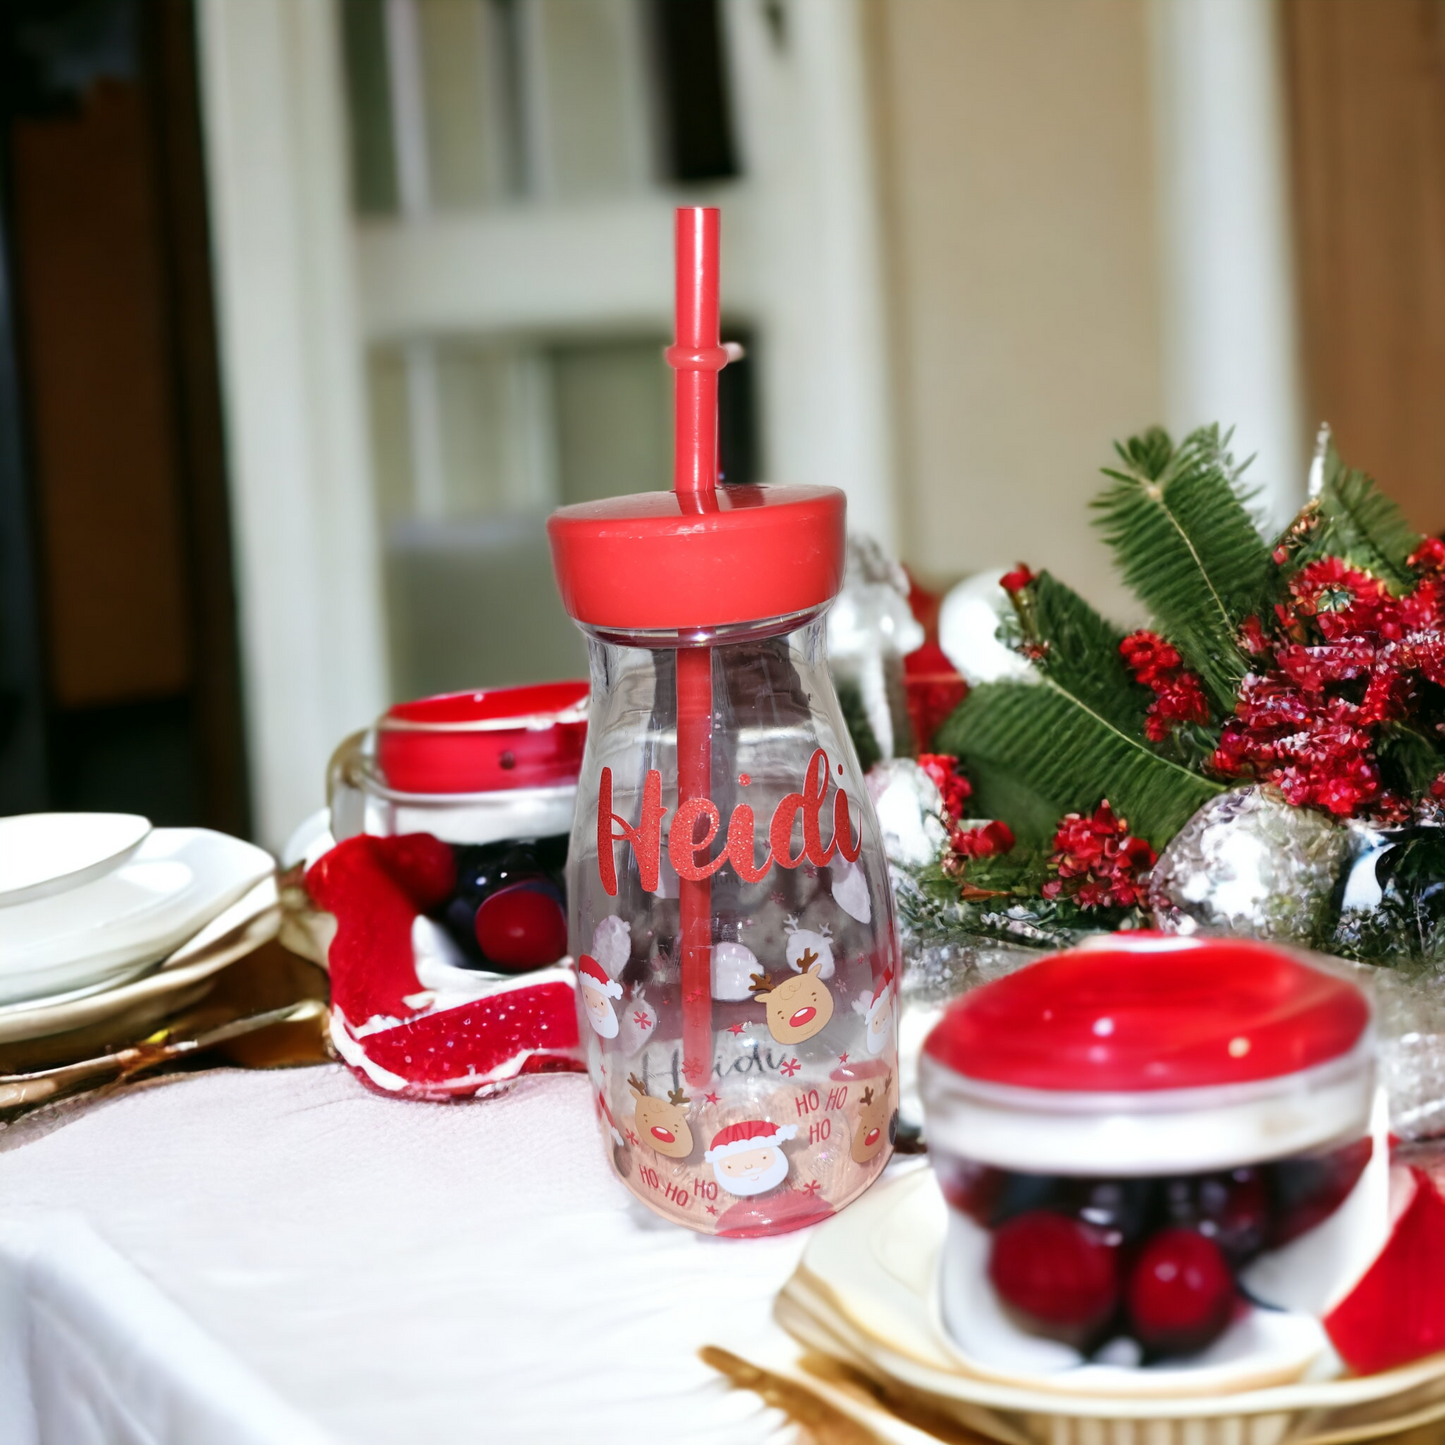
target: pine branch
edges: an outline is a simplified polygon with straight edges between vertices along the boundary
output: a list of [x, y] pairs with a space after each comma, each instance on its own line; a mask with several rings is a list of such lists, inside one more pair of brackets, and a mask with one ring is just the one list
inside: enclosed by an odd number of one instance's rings
[[1086, 934], [1128, 926], [1145, 927], [1143, 915], [1136, 909], [1082, 909], [1068, 899], [1045, 900], [1039, 890], [1048, 873], [1046, 854], [1034, 850], [970, 863], [966, 880], [972, 895], [965, 897], [959, 880], [945, 877], [937, 863], [909, 871], [895, 892], [901, 924], [921, 945], [975, 945], [984, 941], [1014, 946], [1055, 949], [1073, 946]]
[[1445, 758], [1432, 740], [1419, 730], [1400, 721], [1385, 724], [1378, 747], [1379, 758], [1389, 772], [1397, 774], [1405, 792], [1412, 797], [1427, 796], [1431, 784], [1445, 769]]
[[1126, 583], [1147, 606], [1157, 626], [1201, 676], [1219, 712], [1232, 711], [1237, 688], [1249, 668], [1235, 638], [1241, 620], [1259, 609], [1270, 579], [1270, 550], [1252, 522], [1240, 473], [1217, 426], [1197, 430], [1174, 449], [1166, 433], [1156, 428], [1117, 448], [1125, 468], [1104, 470], [1114, 483], [1094, 501], [1097, 519]]
[[1327, 554], [1342, 555], [1352, 564], [1384, 580], [1397, 594], [1410, 590], [1417, 581], [1406, 560], [1421, 545], [1422, 537], [1410, 527], [1399, 507], [1380, 491], [1366, 473], [1345, 467], [1326, 429], [1322, 434], [1324, 453], [1317, 461], [1321, 468], [1321, 484], [1318, 496], [1300, 515], [1305, 522], [1313, 511], [1314, 521], [1301, 548], [1294, 553], [1293, 562], [1298, 566]]
[[[977, 686], [940, 731], [939, 746], [960, 756], [970, 777], [1003, 779], [1004, 788], [1019, 786], [1051, 804], [1056, 817], [1070, 811], [1090, 811], [1105, 797], [1132, 830], [1161, 849], [1199, 807], [1222, 790], [1221, 786], [1159, 755], [1139, 736], [1124, 729], [1049, 675], [1037, 683], [998, 682]], [[1014, 827], [1015, 819], [1000, 809], [1002, 818]]]
[[1014, 597], [1023, 644], [1042, 674], [1115, 726], [1135, 736], [1142, 736], [1145, 714], [1154, 694], [1136, 682], [1119, 652], [1125, 634], [1101, 615], [1081, 596], [1045, 570]]

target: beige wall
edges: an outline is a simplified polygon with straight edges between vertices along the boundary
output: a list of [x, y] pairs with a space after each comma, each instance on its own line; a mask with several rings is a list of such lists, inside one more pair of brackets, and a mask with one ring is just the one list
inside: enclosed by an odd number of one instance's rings
[[903, 551], [908, 563], [936, 582], [1019, 560], [1048, 567], [1105, 606], [1119, 610], [1122, 597], [1087, 519], [1112, 440], [1161, 418], [1163, 410], [1157, 240], [1152, 165], [1146, 0], [871, 0], [869, 23], [890, 276]]

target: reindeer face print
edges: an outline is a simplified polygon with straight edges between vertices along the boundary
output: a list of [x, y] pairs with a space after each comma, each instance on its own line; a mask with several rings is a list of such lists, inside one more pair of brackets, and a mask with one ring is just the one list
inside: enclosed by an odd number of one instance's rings
[[801, 973], [776, 985], [772, 984], [765, 973], [754, 975], [753, 988], [755, 1001], [765, 1004], [770, 1035], [778, 1042], [792, 1044], [804, 1041], [819, 1033], [831, 1019], [834, 1006], [832, 996], [820, 977], [822, 962], [813, 951], [805, 951], [800, 959]]
[[635, 1122], [637, 1134], [642, 1142], [664, 1157], [682, 1160], [693, 1152], [694, 1140], [685, 1116], [691, 1103], [680, 1089], [670, 1091], [666, 1101], [648, 1095], [645, 1083], [634, 1074], [629, 1076], [629, 1086], [635, 1100]]
[[871, 1086], [865, 1089], [861, 1098], [857, 1122], [854, 1129], [850, 1153], [853, 1160], [860, 1163], [867, 1163], [877, 1155], [888, 1137], [891, 1114], [891, 1073], [885, 1080], [881, 1090], [875, 1091]]

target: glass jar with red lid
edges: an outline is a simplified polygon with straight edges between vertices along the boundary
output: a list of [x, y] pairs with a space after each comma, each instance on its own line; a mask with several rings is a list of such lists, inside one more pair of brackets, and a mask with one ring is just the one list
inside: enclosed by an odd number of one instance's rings
[[371, 729], [346, 741], [332, 760], [329, 782], [332, 847], [306, 874], [310, 895], [337, 920], [327, 951], [332, 980], [332, 1037], [342, 1058], [371, 1086], [412, 1097], [451, 1097], [488, 1091], [522, 1072], [580, 1067], [573, 972], [567, 965], [565, 862], [587, 725], [587, 683], [563, 682], [438, 696], [395, 705]]
[[1124, 933], [1036, 962], [953, 1003], [925, 1043], [919, 1074], [932, 1161], [949, 1210], [940, 1284], [944, 1322], [955, 1343], [981, 1370], [1030, 1376], [1093, 1366], [1214, 1365], [1259, 1353], [1289, 1375], [1327, 1347], [1318, 1320], [1379, 1247], [1389, 1195], [1386, 1126], [1377, 1093], [1370, 1005], [1354, 982], [1300, 955], [1252, 942]]
[[830, 487], [717, 485], [716, 377], [727, 356], [717, 339], [717, 211], [688, 207], [678, 212], [678, 340], [667, 356], [677, 373], [676, 489], [562, 508], [547, 524], [563, 603], [589, 640], [592, 709], [568, 864], [569, 936], [578, 965], [579, 1014], [609, 1156], [622, 1179], [653, 1210], [692, 1229], [739, 1237], [777, 1233], [822, 1219], [864, 1190], [888, 1161], [896, 1113], [898, 945], [879, 830], [827, 667], [824, 615], [843, 582], [844, 494]]

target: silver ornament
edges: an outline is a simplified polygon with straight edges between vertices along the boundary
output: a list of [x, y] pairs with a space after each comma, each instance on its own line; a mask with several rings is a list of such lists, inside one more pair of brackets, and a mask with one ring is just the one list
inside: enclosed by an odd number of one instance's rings
[[1292, 806], [1274, 789], [1251, 784], [1219, 796], [1199, 809], [1165, 848], [1150, 874], [1149, 901], [1156, 928], [1178, 934], [1205, 933], [1306, 945], [1317, 943], [1328, 931], [1334, 888], [1354, 844], [1354, 830], [1313, 811]]

